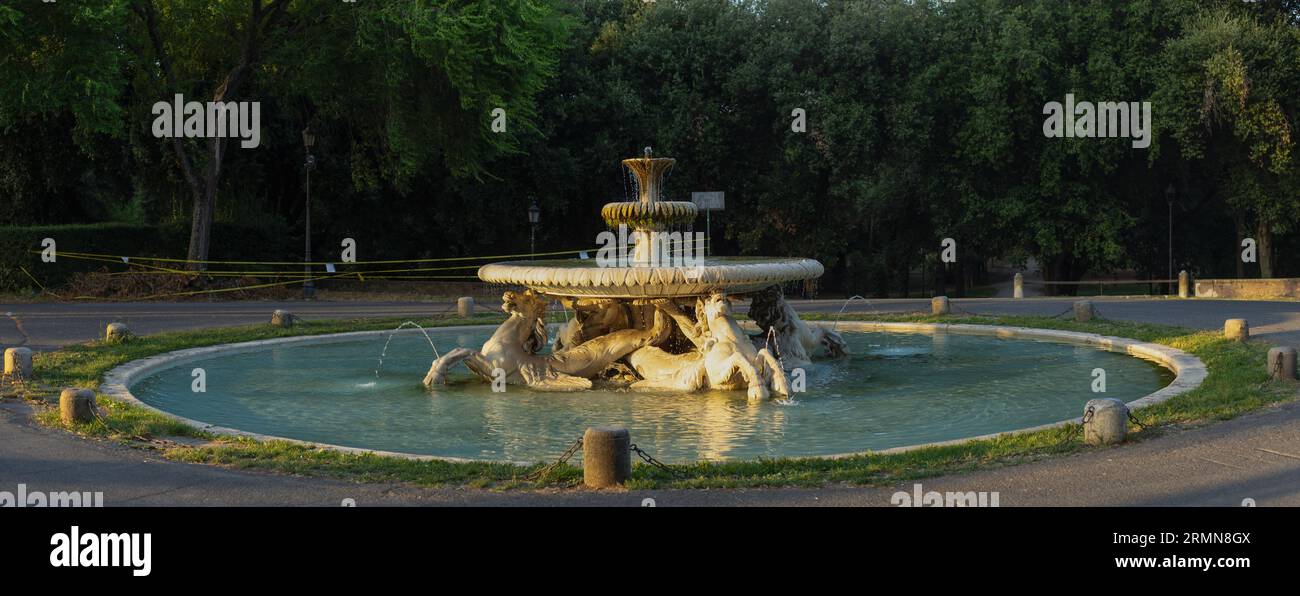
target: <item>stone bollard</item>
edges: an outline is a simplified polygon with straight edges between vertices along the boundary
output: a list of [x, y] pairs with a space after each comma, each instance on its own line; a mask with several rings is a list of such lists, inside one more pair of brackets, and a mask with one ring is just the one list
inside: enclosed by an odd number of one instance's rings
[[1179, 271], [1178, 280], [1178, 294], [1179, 298], [1188, 298], [1190, 295], [1190, 277], [1186, 270]]
[[1013, 298], [1024, 298], [1023, 277], [1022, 273], [1018, 272], [1014, 275], [1013, 286]]
[[630, 433], [624, 428], [586, 428], [583, 439], [583, 459], [584, 485], [593, 488], [605, 488], [621, 484], [629, 478], [631, 469]]
[[1106, 445], [1119, 443], [1124, 441], [1127, 433], [1127, 424], [1129, 411], [1126, 405], [1119, 400], [1112, 398], [1101, 398], [1088, 401], [1085, 408], [1083, 428], [1084, 432], [1084, 442], [1089, 445]]
[[950, 314], [950, 303], [948, 297], [944, 296], [938, 296], [932, 298], [931, 304], [932, 314], [937, 316]]
[[105, 341], [112, 343], [124, 341], [128, 339], [131, 335], [128, 327], [123, 323], [111, 323], [106, 327], [105, 337]]
[[1243, 319], [1229, 319], [1225, 321], [1224, 329], [1224, 333], [1227, 338], [1242, 342], [1249, 340], [1249, 326], [1247, 320]]
[[270, 325], [282, 328], [290, 328], [294, 325], [295, 317], [291, 312], [285, 310], [277, 309], [272, 314]]
[[4, 375], [17, 378], [28, 379], [32, 377], [32, 351], [28, 348], [20, 347], [6, 349], [4, 353]]
[[1297, 376], [1297, 350], [1293, 347], [1275, 347], [1269, 349], [1267, 355], [1267, 370], [1272, 380], [1295, 380]]
[[1095, 316], [1095, 311], [1091, 301], [1083, 300], [1081, 301], [1073, 302], [1073, 307], [1074, 317], [1077, 322], [1086, 322], [1091, 320]]
[[475, 305], [474, 299], [471, 297], [461, 297], [457, 299], [457, 313], [460, 318], [472, 318]]
[[93, 421], [97, 414], [97, 405], [94, 391], [86, 389], [77, 389], [69, 388], [61, 391], [59, 403], [62, 422], [66, 425], [70, 425], [74, 423], [85, 423]]

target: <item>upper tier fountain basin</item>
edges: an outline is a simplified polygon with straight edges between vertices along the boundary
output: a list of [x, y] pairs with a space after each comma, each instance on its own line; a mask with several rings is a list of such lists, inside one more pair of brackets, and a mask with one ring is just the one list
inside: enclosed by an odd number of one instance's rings
[[549, 295], [560, 296], [604, 298], [666, 298], [700, 296], [716, 291], [737, 294], [757, 291], [772, 285], [820, 277], [825, 269], [815, 259], [758, 257], [704, 257], [700, 266], [676, 267], [600, 267], [595, 259], [570, 259], [500, 262], [484, 266], [478, 270], [478, 277], [486, 282], [525, 286]]

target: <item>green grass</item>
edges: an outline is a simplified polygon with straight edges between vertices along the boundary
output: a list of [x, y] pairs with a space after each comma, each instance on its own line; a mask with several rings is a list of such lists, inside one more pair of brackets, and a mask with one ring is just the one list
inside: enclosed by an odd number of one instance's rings
[[[581, 484], [581, 469], [562, 464], [536, 481], [526, 477], [543, 467], [485, 463], [455, 463], [349, 453], [296, 443], [213, 436], [151, 411], [100, 397], [104, 418], [68, 429], [78, 434], [154, 446], [172, 460], [301, 475], [321, 476], [367, 482], [402, 482], [425, 486], [462, 486], [501, 489], [570, 488]], [[867, 454], [840, 459], [767, 459], [674, 466], [675, 477], [647, 465], [635, 465], [628, 488], [714, 488], [885, 484], [991, 466], [1009, 465], [1095, 448], [1082, 445], [1078, 424], [1062, 428], [895, 454]], [[1195, 354], [1206, 364], [1210, 374], [1199, 388], [1137, 413], [1147, 427], [1129, 434], [1137, 442], [1190, 426], [1225, 419], [1296, 397], [1295, 383], [1268, 383], [1264, 368], [1265, 344], [1229, 342], [1215, 332], [1203, 332], [1168, 326], [1099, 320], [1083, 323], [1045, 317], [926, 316], [912, 315], [847, 315], [842, 319], [1011, 325], [1100, 333], [1165, 344]], [[120, 344], [91, 343], [36, 356], [36, 376], [48, 387], [96, 387], [104, 372], [131, 360], [177, 349], [295, 335], [395, 328], [402, 320], [308, 321], [286, 331], [265, 325], [137, 337]], [[31, 393], [42, 406], [36, 418], [45, 425], [62, 426], [53, 403], [53, 391]], [[417, 320], [424, 327], [499, 322], [502, 316], [482, 316], [471, 319]], [[169, 437], [188, 437], [182, 443], [151, 440]], [[807, 315], [808, 320], [832, 319], [834, 315]]]

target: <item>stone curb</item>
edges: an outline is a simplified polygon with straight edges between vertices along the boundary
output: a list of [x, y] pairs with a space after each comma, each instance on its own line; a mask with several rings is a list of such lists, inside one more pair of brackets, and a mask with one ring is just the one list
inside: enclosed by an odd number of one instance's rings
[[[1168, 346], [1127, 338], [1072, 331], [989, 325], [928, 323], [902, 323], [845, 321], [838, 323], [838, 327], [858, 331], [932, 334], [945, 333], [986, 336], [1020, 340], [1034, 340], [1081, 345], [1129, 355], [1154, 362], [1174, 372], [1175, 379], [1163, 388], [1126, 404], [1131, 411], [1157, 404], [1194, 389], [1203, 382], [1208, 372], [1203, 362], [1191, 354]], [[1030, 433], [1082, 423], [1082, 416], [1037, 426], [951, 440], [896, 447], [877, 451], [868, 451], [810, 457], [816, 459], [838, 459], [873, 454], [902, 453], [926, 448], [958, 445], [972, 441], [992, 439]]]
[[[495, 461], [413, 454], [344, 446], [268, 435], [219, 426], [183, 417], [154, 407], [139, 400], [127, 389], [131, 383], [158, 370], [175, 366], [216, 354], [229, 354], [257, 350], [267, 347], [306, 343], [335, 343], [394, 333], [420, 333], [419, 329], [406, 328], [397, 331], [382, 330], [288, 337], [186, 349], [156, 355], [122, 364], [104, 374], [98, 392], [107, 397], [149, 410], [203, 431], [219, 435], [250, 438], [261, 441], [281, 441], [311, 447], [325, 448], [353, 454], [370, 454], [425, 461], [443, 461], [455, 463], [506, 463], [531, 466], [531, 462]], [[435, 328], [446, 331], [477, 331], [495, 327], [495, 325], [463, 325]]]
[[[397, 331], [383, 330], [289, 337], [178, 350], [128, 362], [105, 373], [98, 392], [104, 396], [144, 408], [203, 431], [219, 435], [245, 437], [263, 441], [280, 441], [356, 454], [370, 454], [425, 461], [444, 461], [456, 463], [498, 463], [529, 465], [536, 462], [470, 459], [365, 449], [261, 434], [218, 426], [179, 416], [146, 404], [135, 397], [127, 388], [135, 380], [163, 368], [168, 368], [215, 354], [226, 354], [257, 350], [265, 347], [309, 343], [334, 343], [393, 333], [418, 333], [419, 329], [405, 329]], [[1195, 356], [1171, 347], [1127, 338], [1068, 331], [987, 325], [842, 321], [836, 327], [856, 331], [925, 334], [946, 333], [1056, 342], [1087, 346], [1150, 360], [1173, 371], [1177, 377], [1166, 387], [1126, 404], [1131, 410], [1151, 406], [1196, 388], [1205, 378], [1207, 371], [1204, 364]], [[1081, 422], [1081, 418], [1072, 418], [1054, 423], [984, 435], [870, 451], [814, 456], [802, 456], [790, 459], [838, 459], [875, 454], [899, 453], [934, 447], [957, 445], [968, 442], [1035, 432]], [[473, 331], [493, 329], [496, 325], [464, 325], [434, 328], [439, 331]]]

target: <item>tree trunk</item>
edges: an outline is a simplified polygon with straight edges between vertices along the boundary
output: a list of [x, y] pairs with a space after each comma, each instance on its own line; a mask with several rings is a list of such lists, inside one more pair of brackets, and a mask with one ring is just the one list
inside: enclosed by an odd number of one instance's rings
[[[205, 270], [207, 264], [192, 262], [208, 260], [215, 200], [220, 178], [225, 139], [214, 137], [209, 140], [209, 156], [205, 173], [201, 180], [195, 173], [178, 130], [171, 144], [183, 175], [194, 197], [190, 243], [187, 255], [189, 270]], [[283, 13], [289, 0], [270, 0], [269, 4], [263, 5], [263, 0], [249, 0], [249, 14], [238, 62], [228, 72], [213, 94], [212, 102], [225, 102], [235, 98], [246, 75], [257, 62], [264, 37], [271, 26]], [[161, 34], [157, 12], [151, 0], [134, 0], [132, 8], [144, 22], [157, 60], [169, 88], [179, 91], [178, 80]]]
[[[195, 262], [208, 260], [216, 197], [218, 190], [224, 154], [225, 139], [216, 137], [209, 140], [210, 151], [207, 170], [203, 179], [201, 193], [197, 194], [193, 213], [190, 242], [188, 253], [189, 269], [199, 271], [206, 270], [206, 263]], [[223, 84], [214, 98], [214, 102], [224, 101], [224, 94], [229, 86]]]
[[1048, 296], [1053, 296], [1057, 294], [1058, 286], [1045, 282], [1052, 282], [1057, 281], [1055, 265], [1055, 259], [1046, 259], [1039, 255], [1039, 270], [1044, 282], [1042, 294]]
[[197, 261], [204, 261], [208, 260], [215, 199], [215, 186], [205, 186], [194, 200], [190, 240], [187, 256], [189, 270], [201, 271], [206, 269], [206, 264]]
[[[1072, 259], [1064, 255], [1058, 255], [1047, 261], [1042, 268], [1044, 281], [1079, 281]], [[1053, 285], [1046, 286], [1048, 295], [1059, 296], [1077, 296], [1078, 285]]]
[[1272, 260], [1272, 250], [1273, 242], [1271, 227], [1268, 223], [1260, 222], [1257, 226], [1256, 238], [1257, 242], [1257, 252], [1261, 278], [1270, 278], [1274, 277], [1274, 270]]
[[1242, 243], [1246, 236], [1246, 228], [1245, 224], [1241, 218], [1237, 217], [1235, 221], [1236, 227], [1236, 243], [1232, 250], [1234, 257], [1237, 279], [1242, 279], [1246, 278], [1245, 262], [1242, 257], [1242, 252], [1243, 248]]

